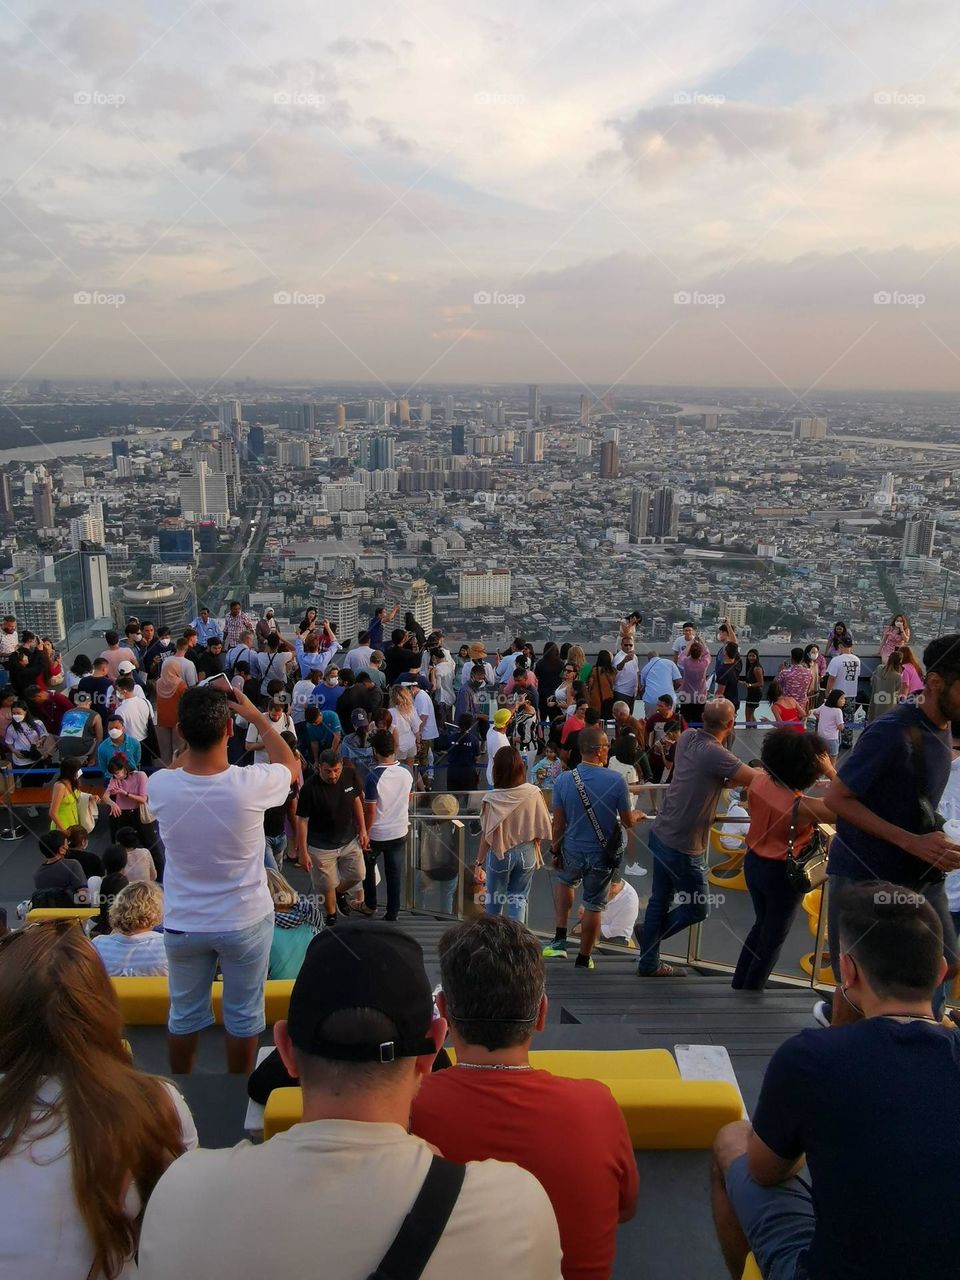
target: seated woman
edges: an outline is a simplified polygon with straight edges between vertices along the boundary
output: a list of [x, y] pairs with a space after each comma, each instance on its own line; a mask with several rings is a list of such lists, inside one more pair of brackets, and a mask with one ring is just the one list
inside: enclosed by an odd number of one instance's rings
[[269, 962], [268, 979], [295, 979], [300, 970], [307, 947], [323, 926], [323, 913], [320, 905], [300, 895], [279, 871], [266, 867], [268, 885], [274, 904], [274, 929]]
[[781, 691], [777, 681], [772, 680], [767, 693], [774, 719], [777, 723], [791, 726], [796, 730], [803, 731], [805, 718], [804, 708], [795, 698]]
[[0, 1167], [3, 1273], [19, 1280], [96, 1280], [134, 1275], [140, 1213], [163, 1171], [184, 1151], [197, 1146], [197, 1134], [186, 1103], [171, 1084], [134, 1068], [122, 1040], [122, 1018], [115, 991], [92, 945], [74, 922], [52, 921], [0, 937]]
[[43, 858], [42, 864], [34, 874], [34, 890], [31, 900], [33, 906], [39, 908], [70, 908], [87, 905], [87, 876], [80, 864], [72, 858], [67, 856], [67, 835], [57, 829], [42, 833], [38, 840], [39, 850]]
[[111, 931], [109, 910], [116, 897], [130, 883], [126, 875], [127, 851], [117, 843], [106, 847], [102, 856], [103, 872], [93, 904], [99, 906], [99, 915], [94, 919], [90, 936], [108, 935]]
[[157, 927], [162, 924], [164, 904], [162, 891], [157, 885], [142, 881], [136, 881], [120, 890], [107, 912], [112, 932], [94, 937], [93, 943], [110, 977], [136, 977], [167, 976], [168, 968], [162, 932], [157, 932]]

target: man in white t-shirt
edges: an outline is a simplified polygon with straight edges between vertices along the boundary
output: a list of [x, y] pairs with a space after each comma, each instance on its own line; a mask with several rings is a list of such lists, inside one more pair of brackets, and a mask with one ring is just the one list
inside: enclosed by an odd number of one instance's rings
[[361, 914], [373, 916], [377, 908], [376, 867], [379, 856], [383, 854], [387, 896], [386, 921], [396, 921], [399, 912], [413, 778], [409, 770], [396, 761], [393, 733], [388, 730], [377, 730], [369, 739], [374, 755], [375, 764], [366, 777], [364, 787], [364, 815], [371, 847], [365, 853], [364, 905], [359, 909]]
[[[155, 813], [166, 852], [164, 935], [169, 967], [170, 1007], [168, 1024], [171, 1073], [187, 1074], [194, 1065], [200, 1031], [213, 1024], [210, 989], [219, 963], [223, 979], [223, 1013], [228, 1071], [248, 1075], [253, 1069], [259, 1036], [265, 1026], [264, 993], [274, 926], [274, 908], [265, 873], [263, 812], [285, 802], [298, 771], [296, 758], [268, 717], [234, 689], [230, 695], [212, 686], [199, 686], [184, 693], [178, 709], [178, 728], [185, 745], [172, 767], [155, 773], [148, 780], [148, 804]], [[228, 763], [227, 747], [233, 711], [258, 731], [268, 762], [242, 768]]]
[[671, 650], [674, 656], [686, 653], [694, 640], [698, 641], [703, 649], [709, 655], [711, 651], [707, 643], [698, 632], [694, 623], [688, 621], [683, 624], [681, 634], [674, 639], [671, 646]]
[[323, 680], [323, 672], [318, 668], [311, 668], [308, 672], [306, 678], [299, 680], [294, 684], [291, 696], [290, 714], [295, 726], [301, 725], [305, 719], [305, 710], [308, 704], [315, 701], [314, 696]]
[[495, 671], [497, 683], [503, 685], [507, 683], [513, 674], [515, 663], [523, 652], [524, 642], [521, 638], [516, 638], [510, 647], [497, 664]]
[[[248, 1276], [328, 1276], [335, 1280], [379, 1274], [416, 1274], [424, 1280], [485, 1280], [492, 1274], [508, 1280], [560, 1280], [561, 1251], [557, 1223], [547, 1195], [532, 1173], [494, 1159], [457, 1165], [439, 1162], [429, 1144], [408, 1132], [412, 1102], [446, 1034], [447, 1022], [436, 1014], [419, 943], [384, 923], [348, 922], [319, 935], [308, 949], [291, 997], [288, 1020], [277, 1022], [273, 1033], [285, 1069], [302, 1085], [302, 1121], [260, 1145], [191, 1152], [174, 1161], [155, 1187], [146, 1210], [139, 1250], [139, 1280], [232, 1280]], [[405, 1220], [422, 1218], [414, 1242], [424, 1251], [416, 1268], [403, 1250]], [[430, 1172], [448, 1194], [413, 1209]], [[265, 1188], [281, 1188], [284, 1194], [271, 1196], [267, 1231], [262, 1211]], [[389, 1268], [381, 1267], [388, 1251], [393, 1255]]]
[[639, 679], [638, 663], [635, 653], [635, 641], [628, 639], [624, 639], [620, 648], [613, 659], [615, 673], [613, 685], [614, 691], [620, 699], [626, 701], [632, 711], [634, 700], [637, 694]]
[[513, 713], [509, 708], [501, 708], [496, 711], [486, 736], [486, 750], [487, 758], [486, 777], [488, 789], [493, 789], [493, 764], [497, 751], [506, 746], [511, 746], [505, 731], [511, 720]]
[[417, 686], [411, 686], [410, 690], [414, 703], [414, 709], [420, 720], [420, 744], [417, 756], [417, 764], [423, 787], [429, 789], [433, 776], [433, 746], [439, 735], [436, 717], [436, 712], [433, 700], [427, 692]]
[[857, 704], [857, 696], [861, 664], [860, 658], [853, 651], [853, 641], [846, 635], [838, 644], [838, 653], [827, 666], [827, 694], [836, 687], [846, 695], [843, 709], [844, 722], [849, 725], [853, 722]]
[[749, 813], [742, 803], [743, 793], [738, 788], [730, 791], [729, 802], [724, 821], [719, 828], [719, 842], [723, 849], [733, 852], [744, 850], [746, 846], [746, 835], [749, 823]]
[[374, 651], [369, 642], [369, 632], [360, 630], [357, 645], [349, 650], [343, 658], [341, 666], [356, 673], [368, 667]]
[[683, 675], [673, 659], [659, 657], [653, 650], [647, 654], [647, 659], [639, 674], [639, 695], [643, 700], [647, 719], [657, 713], [657, 700], [664, 695], [668, 695], [675, 701]]

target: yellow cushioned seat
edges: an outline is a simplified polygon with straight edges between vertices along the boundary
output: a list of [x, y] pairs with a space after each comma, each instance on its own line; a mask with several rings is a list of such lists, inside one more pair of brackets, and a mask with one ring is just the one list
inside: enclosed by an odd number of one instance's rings
[[[647, 1050], [603, 1051], [587, 1050], [532, 1050], [529, 1055], [530, 1064], [537, 1069], [547, 1070], [558, 1076], [577, 1079], [601, 1079], [608, 1083], [613, 1079], [632, 1080], [680, 1080], [680, 1073], [672, 1054], [666, 1049]], [[452, 1047], [445, 1047], [452, 1063], [456, 1062], [456, 1053]]]
[[[125, 977], [111, 979], [118, 996], [125, 1025], [167, 1025], [169, 1006], [169, 986], [165, 977]], [[265, 1006], [266, 1021], [269, 1026], [286, 1017], [294, 980], [270, 980], [265, 985]], [[215, 1021], [218, 1025], [222, 1023], [222, 983], [216, 982], [212, 985], [211, 998]]]
[[97, 916], [100, 910], [96, 907], [75, 907], [73, 908], [31, 908], [26, 917], [28, 923], [50, 920], [58, 920], [77, 919], [83, 921]]
[[[604, 1078], [599, 1072], [593, 1075], [607, 1084], [623, 1114], [635, 1149], [706, 1149], [711, 1146], [720, 1127], [743, 1116], [739, 1093], [734, 1085], [726, 1082], [685, 1081], [679, 1078]], [[267, 1139], [299, 1122], [302, 1116], [302, 1097], [299, 1087], [273, 1090], [264, 1110], [264, 1138]]]
[[754, 1256], [751, 1252], [747, 1258], [744, 1270], [742, 1276], [742, 1280], [764, 1280]]

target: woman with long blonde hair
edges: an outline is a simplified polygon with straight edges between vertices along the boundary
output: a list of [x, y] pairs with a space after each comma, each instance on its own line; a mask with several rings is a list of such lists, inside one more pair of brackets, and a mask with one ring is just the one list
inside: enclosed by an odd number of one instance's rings
[[100, 958], [75, 921], [54, 921], [30, 926], [0, 938], [0, 1203], [3, 1207], [3, 1260], [16, 1280], [119, 1280], [134, 1276], [140, 1213], [160, 1176], [174, 1159], [198, 1143], [190, 1111], [171, 1084], [134, 1068], [122, 1040], [122, 1020], [117, 997]]
[[416, 758], [420, 743], [420, 718], [415, 709], [411, 690], [407, 686], [399, 685], [392, 688], [390, 694], [390, 726], [394, 738], [396, 759], [410, 768], [416, 778]]

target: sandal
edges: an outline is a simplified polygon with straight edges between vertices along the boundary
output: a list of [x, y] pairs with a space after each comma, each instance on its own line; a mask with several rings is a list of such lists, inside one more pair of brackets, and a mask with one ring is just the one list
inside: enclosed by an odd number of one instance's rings
[[638, 976], [643, 977], [683, 977], [687, 976], [685, 971], [676, 969], [672, 966], [666, 963], [661, 961], [657, 969], [649, 973], [644, 973], [638, 970]]

